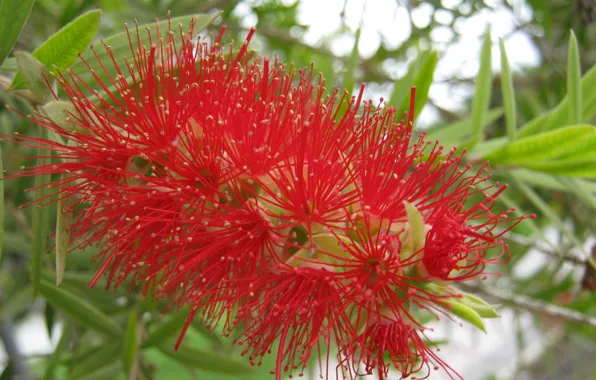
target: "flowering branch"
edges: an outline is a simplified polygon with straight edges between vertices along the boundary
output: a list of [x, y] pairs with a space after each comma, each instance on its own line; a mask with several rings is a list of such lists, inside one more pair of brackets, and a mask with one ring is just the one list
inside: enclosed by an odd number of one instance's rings
[[510, 305], [537, 313], [547, 315], [551, 317], [559, 318], [569, 322], [581, 323], [596, 327], [596, 317], [592, 317], [570, 309], [562, 307], [546, 302], [538, 300], [522, 295], [511, 294], [497, 289], [476, 285], [467, 285], [461, 284], [461, 287], [474, 292], [478, 292]]

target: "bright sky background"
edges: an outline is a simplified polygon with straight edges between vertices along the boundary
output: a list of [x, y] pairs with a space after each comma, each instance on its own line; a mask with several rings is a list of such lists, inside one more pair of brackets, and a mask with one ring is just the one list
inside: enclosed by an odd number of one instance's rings
[[[505, 43], [512, 70], [539, 64], [539, 56], [526, 33], [513, 31], [517, 25], [531, 19], [531, 10], [524, 4], [524, 0], [508, 0], [515, 5], [515, 14], [502, 5], [503, 0], [489, 0], [495, 9], [481, 11], [474, 16], [456, 24], [463, 37], [460, 41], [450, 46], [440, 60], [435, 75], [435, 83], [456, 77], [472, 77], [477, 73], [479, 65], [480, 39], [487, 27], [491, 27], [493, 46], [492, 62], [494, 71], [498, 72], [500, 67], [499, 38], [506, 37]], [[435, 323], [439, 336], [447, 335], [452, 339], [451, 343], [442, 349], [441, 356], [466, 379], [480, 380], [499, 370], [506, 372], [515, 354], [515, 341], [512, 313], [504, 311], [502, 319], [487, 322], [488, 336], [478, 332], [473, 327], [465, 326], [461, 328], [451, 323]], [[383, 39], [388, 46], [396, 47], [410, 36], [408, 16], [403, 4], [408, 1], [413, 4], [419, 2], [410, 0], [349, 0], [344, 19], [352, 31], [339, 37], [331, 46], [332, 51], [339, 55], [346, 55], [351, 52], [354, 42], [353, 34], [362, 22], [361, 40], [358, 47], [361, 55], [366, 58], [374, 53]], [[340, 27], [340, 13], [344, 6], [344, 0], [302, 0], [299, 21], [310, 28], [304, 37], [307, 43], [317, 44]], [[25, 355], [46, 353], [51, 350], [41, 316], [37, 315], [19, 327], [17, 336]], [[436, 83], [431, 86], [430, 96], [437, 105], [452, 110], [462, 110], [465, 100], [473, 91], [473, 87], [468, 86], [450, 87], [445, 84]], [[413, 13], [413, 22], [420, 27], [428, 25], [432, 16], [439, 22], [450, 22], [450, 13], [435, 12], [432, 6], [425, 4], [417, 7]], [[436, 28], [432, 36], [437, 47], [441, 47], [450, 42], [453, 36], [448, 28]], [[537, 343], [530, 349], [539, 352], [541, 344], [538, 333], [533, 330], [530, 316], [522, 318], [531, 339]], [[243, 26], [250, 27], [256, 23], [255, 16], [247, 13], [248, 7], [237, 7], [237, 14], [245, 16]], [[426, 107], [419, 120], [423, 125], [436, 120], [437, 116], [430, 107]], [[466, 11], [460, 0], [443, 0], [442, 4], [448, 8]], [[368, 88], [368, 98], [389, 97], [390, 93]], [[533, 266], [525, 264], [518, 271], [520, 276], [527, 275]], [[400, 75], [404, 73], [406, 65], [402, 64], [390, 68]], [[434, 373], [430, 379], [437, 380], [446, 378]], [[540, 254], [526, 256], [534, 260], [541, 260]], [[0, 347], [0, 362], [4, 355]], [[283, 0], [292, 4], [295, 0]]]
[[[449, 86], [440, 82], [458, 77], [465, 78], [474, 77], [478, 70], [482, 35], [489, 26], [493, 43], [492, 60], [493, 71], [500, 72], [499, 38], [505, 38], [505, 45], [512, 70], [539, 64], [540, 56], [526, 33], [514, 31], [517, 25], [531, 19], [531, 9], [526, 5], [524, 0], [508, 0], [515, 10], [514, 14], [502, 4], [504, 0], [487, 0], [487, 4], [493, 5], [494, 9], [486, 9], [477, 13], [472, 17], [456, 21], [456, 28], [462, 36], [461, 40], [449, 46], [439, 61], [429, 95], [438, 106], [454, 111], [460, 110], [474, 89], [469, 86]], [[334, 54], [348, 56], [351, 52], [355, 42], [355, 31], [362, 25], [361, 37], [358, 48], [361, 57], [366, 58], [372, 56], [383, 41], [389, 48], [396, 48], [410, 36], [411, 31], [408, 13], [403, 4], [407, 2], [412, 4], [421, 3], [416, 0], [348, 0], [344, 20], [350, 31], [335, 38], [330, 48]], [[341, 27], [341, 13], [344, 7], [345, 0], [302, 0], [299, 9], [299, 22], [309, 27], [304, 38], [305, 42], [316, 45], [321, 43]], [[441, 10], [436, 13], [433, 6], [424, 2], [413, 8], [412, 21], [417, 27], [426, 27], [434, 16], [436, 22], [448, 24], [452, 21], [452, 13]], [[434, 46], [441, 51], [454, 37], [450, 27], [439, 27], [434, 29], [431, 35], [434, 41]], [[257, 19], [248, 6], [238, 6], [235, 11], [238, 16], [244, 17], [242, 25], [248, 28], [256, 25]], [[465, 13], [470, 11], [470, 7], [459, 0], [442, 0], [443, 7]], [[420, 115], [419, 123], [425, 125], [437, 119], [436, 110], [427, 106]], [[386, 100], [392, 92], [369, 87], [367, 93], [368, 98], [377, 99], [383, 96]], [[405, 73], [408, 62], [394, 65], [388, 69], [400, 76]], [[287, 4], [293, 4], [296, 0], [281, 0]]]

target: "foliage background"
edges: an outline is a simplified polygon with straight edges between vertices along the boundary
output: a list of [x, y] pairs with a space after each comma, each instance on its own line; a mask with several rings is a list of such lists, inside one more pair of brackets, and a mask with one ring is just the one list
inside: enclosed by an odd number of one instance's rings
[[[430, 1], [394, 0], [390, 11], [407, 16], [408, 23], [393, 26], [396, 35], [410, 29], [409, 36], [398, 40], [392, 33], [378, 33], [377, 43], [361, 46], [362, 29], [374, 16], [355, 24], [347, 20], [349, 8], [370, 6], [375, 1], [345, 0], [336, 29], [313, 40], [308, 26], [301, 24], [307, 1], [151, 0], [40, 0], [35, 2], [14, 49], [33, 53], [51, 35], [90, 10], [102, 9], [101, 21], [94, 41], [122, 32], [122, 23], [146, 23], [171, 13], [172, 17], [224, 11], [206, 31], [217, 31], [223, 23], [228, 26], [228, 37], [241, 42], [250, 26], [257, 26], [257, 39], [251, 48], [301, 67], [314, 62], [327, 80], [328, 87], [356, 88], [364, 81], [370, 98], [382, 97], [403, 111], [410, 85], [418, 86], [420, 109], [430, 87], [427, 101], [417, 127], [448, 146], [467, 147], [469, 162], [475, 164], [490, 158], [495, 180], [512, 184], [500, 207], [514, 207], [524, 214], [537, 213], [537, 219], [523, 223], [509, 235], [512, 259], [500, 279], [467, 288], [506, 306], [503, 323], [491, 324], [490, 335], [511, 333], [516, 339], [501, 352], [496, 352], [499, 341], [490, 340], [496, 362], [508, 364], [490, 376], [498, 378], [560, 378], [581, 380], [596, 376], [596, 286], [596, 270], [586, 259], [596, 260], [594, 244], [596, 200], [596, 137], [593, 125], [596, 113], [596, 70], [592, 68], [596, 57], [596, 3], [591, 0], [436, 0]], [[180, 353], [172, 352], [172, 341], [183, 321], [184, 313], [161, 315], [162, 305], [152, 306], [125, 292], [107, 293], [100, 287], [86, 288], [95, 268], [89, 261], [91, 252], [70, 253], [61, 288], [53, 286], [55, 253], [42, 254], [54, 244], [48, 237], [55, 227], [55, 207], [41, 214], [35, 206], [19, 207], [33, 199], [33, 178], [3, 181], [5, 218], [0, 275], [0, 337], [6, 355], [0, 355], [0, 379], [25, 378], [93, 379], [126, 378], [125, 369], [135, 365], [136, 378], [258, 379], [271, 369], [266, 362], [261, 369], [250, 369], [227, 340], [206, 334], [198, 327], [192, 329]], [[496, 35], [485, 38], [472, 75], [437, 75], [451, 46], [468, 38], [460, 24], [477, 16], [501, 17], [506, 11], [516, 23], [511, 34], [520, 32], [532, 43], [533, 51], [506, 51], [510, 58], [535, 54], [536, 64], [509, 71]], [[6, 109], [7, 105], [28, 114], [32, 111], [26, 93], [0, 92], [0, 133], [40, 133], [29, 121]], [[17, 327], [39, 315], [56, 348], [53, 352], [26, 356], [22, 347], [33, 347], [47, 337], [26, 341], [17, 339]], [[4, 169], [14, 170], [28, 162], [31, 150], [2, 143]], [[436, 324], [448, 341], [442, 355], [452, 357], [462, 330], [446, 331], [443, 324]], [[14, 8], [33, 1], [0, 1], [0, 29], [6, 26]], [[9, 57], [0, 68], [1, 84], [5, 89], [15, 74], [17, 60]], [[485, 377], [484, 363], [456, 368], [472, 379]], [[474, 355], [474, 346], [490, 337], [470, 335], [472, 342], [464, 350], [464, 357], [487, 360]], [[426, 24], [413, 22], [422, 8], [432, 15]], [[314, 17], [325, 17], [330, 8], [322, 4]], [[55, 63], [38, 58], [49, 67]], [[572, 28], [577, 39], [569, 37]]]

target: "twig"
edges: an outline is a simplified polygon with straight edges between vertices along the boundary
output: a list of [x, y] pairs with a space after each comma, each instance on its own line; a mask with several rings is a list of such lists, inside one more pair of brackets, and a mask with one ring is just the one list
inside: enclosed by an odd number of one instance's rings
[[508, 293], [500, 290], [477, 285], [461, 284], [462, 289], [482, 293], [503, 303], [540, 314], [548, 315], [548, 316], [562, 319], [569, 322], [587, 324], [596, 328], [596, 317], [592, 317], [573, 310], [542, 301], [537, 300], [523, 295], [517, 295]]
[[565, 261], [579, 265], [583, 265], [587, 262], [583, 257], [557, 249], [547, 249], [546, 247], [540, 246], [540, 242], [534, 239], [519, 235], [513, 234], [506, 234], [505, 238], [512, 241], [517, 244], [530, 248], [534, 248], [540, 252], [552, 257], [556, 259]]

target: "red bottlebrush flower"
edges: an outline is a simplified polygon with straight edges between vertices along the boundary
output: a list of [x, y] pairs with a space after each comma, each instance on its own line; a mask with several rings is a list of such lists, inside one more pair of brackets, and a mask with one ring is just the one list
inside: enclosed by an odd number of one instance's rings
[[[486, 167], [470, 175], [471, 166], [462, 167], [462, 156], [425, 141], [423, 135], [413, 139], [411, 107], [407, 122], [396, 123], [396, 109], [362, 101], [362, 93], [349, 100], [337, 91], [326, 97], [323, 78], [313, 82], [312, 69], [298, 71], [268, 60], [246, 60], [246, 43], [238, 54], [224, 53], [217, 40], [213, 45], [193, 41], [192, 28], [179, 36], [179, 48], [172, 32], [164, 42], [146, 48], [131, 37], [132, 62], [117, 70], [119, 75], [104, 82], [94, 73], [103, 96], [73, 73], [57, 77], [73, 106], [68, 127], [39, 115], [34, 120], [69, 141], [68, 145], [31, 137], [15, 137], [18, 142], [53, 150], [60, 161], [26, 170], [20, 175], [63, 174], [63, 179], [50, 185], [63, 197], [74, 199], [68, 211], [77, 214], [72, 236], [75, 247], [98, 246], [101, 250], [96, 258], [103, 261], [97, 277], [108, 273], [108, 285], [119, 286], [129, 278], [157, 296], [170, 298], [174, 308], [190, 304], [192, 312], [177, 344], [194, 318], [212, 328], [222, 323], [226, 334], [234, 333], [253, 363], [260, 364], [261, 358], [276, 349], [276, 379], [286, 372], [301, 374], [313, 357], [325, 363], [326, 376], [334, 345], [340, 367], [350, 377], [377, 372], [380, 379], [388, 377], [390, 364], [405, 377], [425, 368], [444, 368], [451, 376], [458, 376], [432, 352], [416, 319], [419, 313], [454, 314], [479, 325], [482, 317], [494, 317], [496, 312], [482, 301], [456, 292], [445, 284], [483, 277], [486, 265], [507, 261], [508, 251], [500, 236], [523, 218], [510, 218], [511, 210], [492, 212], [496, 198], [505, 188], [487, 184]], [[494, 248], [501, 249], [496, 256], [486, 253]], [[126, 82], [123, 72], [129, 72], [133, 80]]]

